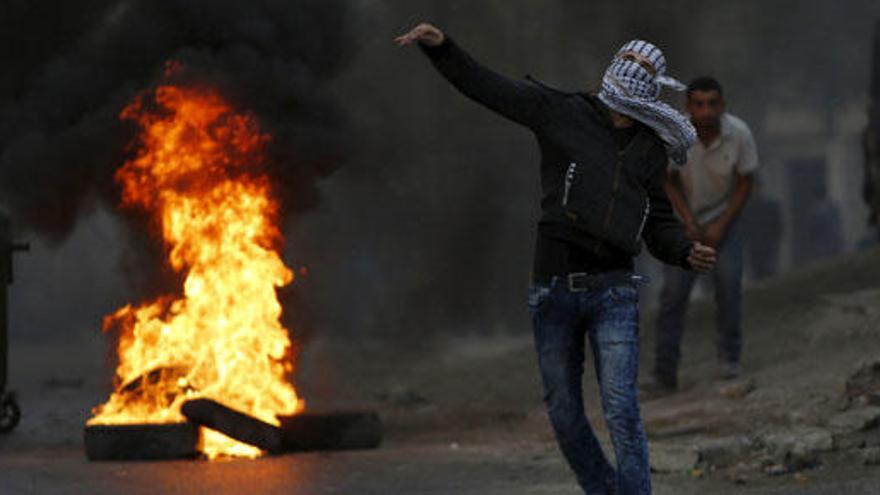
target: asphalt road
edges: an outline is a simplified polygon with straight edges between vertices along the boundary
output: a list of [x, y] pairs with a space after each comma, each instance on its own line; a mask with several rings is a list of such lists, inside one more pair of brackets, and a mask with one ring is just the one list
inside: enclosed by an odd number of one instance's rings
[[[306, 396], [318, 402], [323, 389], [351, 400], [356, 397], [385, 415], [388, 440], [376, 451], [294, 454], [250, 460], [149, 462], [88, 462], [82, 446], [83, 425], [91, 407], [105, 400], [108, 377], [104, 345], [98, 336], [92, 341], [55, 348], [28, 346], [12, 341], [11, 386], [19, 392], [24, 415], [18, 429], [0, 437], [0, 495], [137, 494], [436, 495], [580, 494], [551, 437], [542, 408], [529, 336], [429, 343], [421, 354], [392, 352], [390, 343], [370, 340], [342, 350], [313, 344], [304, 364]], [[712, 331], [699, 331], [699, 321], [711, 321], [711, 307], [697, 308], [685, 379], [695, 384], [678, 398], [646, 405], [645, 413], [657, 441], [687, 441], [688, 437], [666, 439], [655, 435], [671, 416], [679, 429], [683, 420], [750, 435], [738, 419], [748, 418], [748, 426], [771, 425], [822, 395], [833, 413], [840, 378], [859, 360], [878, 357], [877, 320], [880, 303], [865, 287], [875, 287], [880, 252], [753, 292], [747, 302], [750, 316], [746, 323], [751, 336], [747, 365], [760, 384], [758, 390], [739, 402], [724, 402], [696, 378], [712, 367]], [[776, 476], [754, 471], [745, 483], [734, 483], [722, 471], [697, 477], [686, 472], [654, 475], [654, 493], [663, 495], [792, 494], [819, 495], [880, 494], [880, 466], [866, 466], [843, 451], [827, 455], [821, 468]], [[401, 362], [399, 355], [415, 355], [413, 362]], [[694, 403], [706, 414], [693, 416]], [[724, 413], [727, 421], [708, 421]]]
[[[387, 446], [376, 451], [287, 455], [250, 461], [236, 460], [229, 461], [117, 462], [91, 463], [86, 460], [80, 446], [73, 446], [0, 452], [0, 493], [69, 495], [90, 494], [170, 494], [254, 494], [316, 495], [330, 494], [387, 495], [391, 494], [440, 495], [453, 494], [480, 495], [575, 495], [579, 493], [566, 469], [556, 455], [485, 447]], [[722, 479], [693, 479], [683, 475], [655, 476], [655, 494], [826, 494], [880, 494], [880, 476], [876, 470], [855, 467], [849, 474], [838, 470], [834, 476], [819, 475], [800, 481], [791, 476], [769, 478], [753, 484], [737, 485]]]

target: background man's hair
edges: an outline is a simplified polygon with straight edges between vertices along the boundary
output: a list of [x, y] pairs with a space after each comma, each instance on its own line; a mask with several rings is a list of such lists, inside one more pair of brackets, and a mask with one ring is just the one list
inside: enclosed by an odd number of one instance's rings
[[693, 91], [701, 91], [706, 92], [716, 90], [723, 98], [723, 92], [722, 87], [718, 81], [714, 77], [708, 76], [702, 76], [692, 80], [688, 85], [686, 94], [689, 97]]

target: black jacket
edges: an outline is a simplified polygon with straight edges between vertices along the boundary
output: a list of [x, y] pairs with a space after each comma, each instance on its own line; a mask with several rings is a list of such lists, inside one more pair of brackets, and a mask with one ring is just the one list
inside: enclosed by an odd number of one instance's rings
[[542, 213], [539, 223], [539, 234], [562, 240], [599, 255], [624, 252], [631, 256], [639, 254], [642, 238], [654, 256], [666, 263], [688, 267], [686, 259], [692, 245], [675, 215], [664, 189], [667, 159], [663, 144], [653, 131], [643, 125], [624, 151], [619, 151], [613, 136], [610, 116], [605, 106], [596, 98], [588, 94], [559, 91], [532, 80], [518, 81], [499, 75], [476, 62], [447, 36], [444, 43], [436, 47], [421, 47], [444, 77], [466, 96], [504, 116], [531, 129], [537, 138], [541, 152]]

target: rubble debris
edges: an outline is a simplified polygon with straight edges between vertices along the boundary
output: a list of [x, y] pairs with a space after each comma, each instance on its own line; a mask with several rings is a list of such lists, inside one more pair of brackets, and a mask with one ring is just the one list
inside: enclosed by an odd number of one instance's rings
[[880, 360], [876, 361], [864, 362], [850, 375], [845, 384], [845, 394], [847, 399], [851, 402], [856, 402], [864, 404], [880, 405]]
[[867, 430], [880, 424], [880, 407], [874, 406], [870, 406], [862, 408], [850, 410], [836, 415], [828, 421], [828, 425], [836, 434], [844, 434]]
[[766, 466], [764, 470], [768, 476], [779, 476], [787, 474], [790, 470], [785, 465], [781, 464], [771, 464]]
[[752, 477], [757, 468], [742, 462], [738, 463], [727, 472], [726, 479], [732, 483], [738, 485], [743, 485], [753, 480]]
[[863, 464], [870, 466], [876, 465], [880, 465], [880, 447], [869, 447], [860, 450], [860, 454]]
[[719, 389], [719, 393], [723, 396], [729, 399], [735, 399], [745, 397], [757, 388], [757, 384], [754, 378], [746, 378], [725, 382]]
[[825, 414], [821, 407], [815, 404], [808, 405], [805, 405], [800, 408], [786, 412], [784, 416], [787, 421], [794, 425], [819, 427], [825, 425]]
[[782, 463], [796, 469], [814, 466], [817, 461], [817, 454], [834, 450], [834, 442], [832, 434], [829, 430], [820, 428], [804, 427], [782, 431], [766, 433], [760, 440], [765, 447], [769, 456], [777, 463]]
[[847, 451], [851, 450], [862, 449], [869, 445], [863, 435], [856, 433], [854, 434], [835, 434], [834, 438], [835, 450], [842, 451]]
[[697, 465], [699, 461], [699, 454], [695, 449], [691, 447], [656, 444], [649, 444], [650, 452], [650, 462], [652, 471], [659, 473], [686, 472], [691, 472]]
[[802, 472], [796, 472], [794, 475], [794, 479], [801, 487], [806, 486], [809, 482], [809, 477], [805, 474]]
[[755, 442], [751, 439], [745, 436], [728, 436], [730, 437], [709, 438], [700, 440], [696, 442], [696, 449], [700, 455], [700, 463], [717, 468], [730, 466], [735, 464], [751, 451], [754, 447]]
[[92, 461], [130, 460], [166, 460], [196, 457], [199, 432], [197, 425], [187, 423], [155, 424], [98, 425], [86, 425], [84, 432], [84, 441], [87, 458]]

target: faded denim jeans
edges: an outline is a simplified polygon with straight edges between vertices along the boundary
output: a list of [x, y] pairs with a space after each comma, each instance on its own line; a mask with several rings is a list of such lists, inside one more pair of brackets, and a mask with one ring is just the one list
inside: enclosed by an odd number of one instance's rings
[[[639, 357], [639, 340], [638, 291], [634, 276], [629, 281], [609, 283], [598, 278], [587, 288], [571, 289], [567, 278], [554, 277], [551, 284], [534, 284], [529, 291], [529, 308], [532, 316], [535, 341], [548, 414], [561, 450], [573, 470], [582, 489], [588, 494], [642, 495], [651, 493], [650, 471], [647, 443], [639, 409], [637, 381]], [[585, 414], [582, 391], [586, 342], [591, 348], [605, 418], [617, 460], [617, 468], [612, 467], [606, 458]]]

